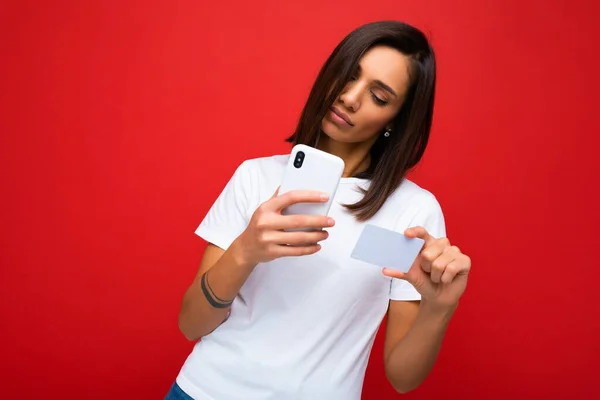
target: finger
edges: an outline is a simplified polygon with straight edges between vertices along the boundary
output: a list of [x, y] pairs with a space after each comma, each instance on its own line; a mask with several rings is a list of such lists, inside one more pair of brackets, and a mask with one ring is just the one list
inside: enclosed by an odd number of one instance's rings
[[454, 279], [458, 273], [460, 267], [456, 261], [456, 260], [448, 264], [442, 276], [441, 277], [441, 282], [445, 284], [450, 284]]
[[429, 242], [435, 238], [428, 233], [426, 229], [420, 226], [415, 226], [417, 227], [412, 227], [405, 230], [404, 235], [410, 238], [419, 238], [424, 239], [426, 243]]
[[468, 274], [471, 264], [470, 258], [465, 255], [461, 254], [452, 261], [452, 262], [448, 264], [441, 278], [441, 281], [446, 284], [450, 283], [459, 275]]
[[426, 272], [431, 272], [432, 264], [435, 259], [436, 259], [447, 249], [451, 248], [449, 240], [447, 238], [443, 238], [437, 239], [433, 238], [433, 240], [428, 243], [426, 243], [421, 252], [419, 259], [421, 263], [422, 269]]
[[319, 251], [322, 247], [318, 244], [313, 245], [305, 246], [287, 246], [283, 245], [277, 247], [276, 254], [277, 258], [284, 257], [302, 256], [309, 255], [313, 254]]
[[276, 216], [274, 223], [275, 229], [296, 229], [305, 228], [320, 229], [333, 226], [335, 222], [332, 218], [326, 216], [310, 215], [290, 215], [286, 216]]
[[398, 279], [402, 279], [406, 280], [407, 278], [407, 274], [403, 272], [396, 270], [388, 268], [383, 268], [382, 273], [386, 276]]
[[268, 201], [270, 209], [274, 211], [279, 211], [293, 204], [298, 203], [304, 202], [315, 203], [324, 202], [328, 200], [329, 196], [325, 193], [317, 191], [310, 191], [297, 190], [293, 191], [290, 191], [283, 194], [277, 196]]
[[312, 245], [324, 240], [328, 238], [329, 234], [327, 231], [320, 231], [306, 232], [273, 232], [273, 236], [272, 243], [283, 245], [291, 245], [295, 246]]
[[425, 272], [430, 273], [432, 272], [432, 264], [443, 252], [443, 247], [435, 243], [431, 245], [424, 247], [419, 256], [420, 263], [421, 267]]
[[440, 283], [441, 279], [447, 268], [449, 264], [455, 260], [456, 254], [452, 251], [444, 251], [441, 255], [434, 260], [431, 265], [431, 270], [430, 279], [435, 283]]

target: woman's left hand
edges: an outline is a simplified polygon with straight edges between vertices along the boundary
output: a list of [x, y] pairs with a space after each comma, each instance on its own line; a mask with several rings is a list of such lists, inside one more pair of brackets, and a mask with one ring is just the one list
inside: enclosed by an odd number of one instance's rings
[[414, 227], [406, 230], [404, 234], [411, 239], [417, 237], [423, 239], [425, 243], [420, 253], [407, 273], [386, 268], [382, 269], [384, 275], [391, 277], [405, 280], [412, 284], [421, 295], [422, 299], [439, 306], [448, 307], [455, 307], [466, 289], [468, 275], [471, 268], [471, 259], [466, 255], [461, 253], [458, 247], [451, 245], [447, 238], [434, 238], [422, 227]]

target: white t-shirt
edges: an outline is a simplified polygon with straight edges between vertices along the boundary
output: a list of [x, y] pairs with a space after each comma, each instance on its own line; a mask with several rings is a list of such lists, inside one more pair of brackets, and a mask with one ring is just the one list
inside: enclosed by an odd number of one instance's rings
[[[308, 256], [283, 258], [257, 265], [234, 300], [228, 320], [198, 342], [184, 364], [177, 378], [178, 385], [192, 397], [199, 400], [265, 400], [270, 399], [347, 400], [360, 399], [365, 371], [374, 338], [391, 300], [418, 300], [421, 296], [408, 282], [384, 276], [380, 268], [349, 257], [363, 227], [341, 204], [356, 202], [362, 196], [355, 185], [368, 186], [370, 181], [356, 178], [342, 178], [330, 212], [336, 223], [318, 253]], [[280, 184], [289, 154], [248, 160], [240, 165], [196, 231], [197, 235], [223, 249], [227, 248], [247, 226], [253, 213], [259, 205], [270, 198]], [[402, 232], [409, 227], [422, 225], [435, 237], [445, 237], [444, 217], [435, 196], [406, 179], [368, 223]]]

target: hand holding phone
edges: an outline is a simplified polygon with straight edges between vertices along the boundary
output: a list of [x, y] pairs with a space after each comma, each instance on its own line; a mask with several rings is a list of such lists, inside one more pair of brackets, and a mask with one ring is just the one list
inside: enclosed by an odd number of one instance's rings
[[295, 190], [280, 195], [277, 190], [272, 197], [260, 205], [253, 214], [247, 227], [235, 241], [237, 251], [243, 264], [252, 266], [262, 262], [267, 262], [280, 257], [310, 255], [320, 250], [319, 242], [328, 238], [328, 232], [322, 229], [334, 225], [334, 221], [329, 217], [321, 215], [284, 215], [280, 212], [285, 208], [301, 202], [305, 204], [319, 205], [329, 201], [329, 196], [324, 197], [322, 193], [317, 191]]

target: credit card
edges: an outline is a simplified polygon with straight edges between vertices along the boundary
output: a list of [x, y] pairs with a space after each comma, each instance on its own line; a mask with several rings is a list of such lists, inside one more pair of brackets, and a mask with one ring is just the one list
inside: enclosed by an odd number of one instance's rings
[[408, 238], [402, 233], [380, 227], [370, 224], [366, 224], [351, 254], [352, 258], [381, 267], [384, 267], [397, 270], [407, 273], [426, 242], [420, 238]]

